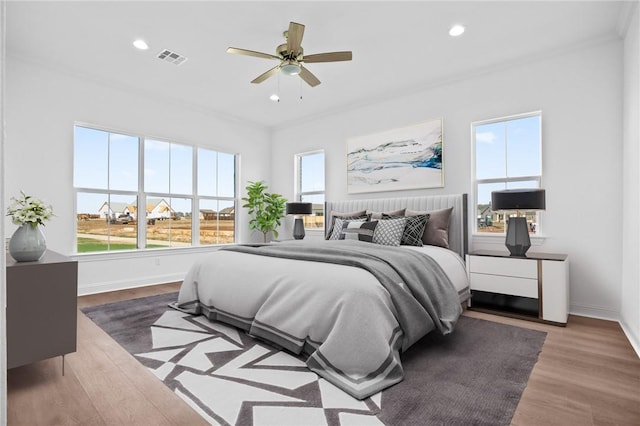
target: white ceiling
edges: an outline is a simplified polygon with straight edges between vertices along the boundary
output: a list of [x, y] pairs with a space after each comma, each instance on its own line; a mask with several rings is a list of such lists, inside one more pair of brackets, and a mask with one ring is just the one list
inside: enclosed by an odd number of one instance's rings
[[[142, 1], [28, 2], [8, 1], [7, 6], [7, 53], [13, 56], [168, 101], [276, 128], [315, 116], [404, 94], [453, 79], [564, 50], [586, 43], [616, 37], [628, 6], [625, 2], [595, 1], [426, 2], [294, 2]], [[306, 65], [323, 83], [312, 89], [296, 77], [276, 76], [259, 85], [251, 84], [252, 79], [278, 63], [270, 60], [229, 54], [225, 50], [230, 46], [271, 53], [284, 41], [282, 34], [291, 20], [306, 25], [302, 46], [307, 54], [346, 50], [353, 50], [353, 61]], [[178, 67], [155, 57], [163, 49], [170, 49], [188, 57], [188, 61]], [[453, 23], [463, 23], [467, 30], [463, 36], [454, 39], [447, 34]], [[146, 51], [137, 50], [131, 45], [135, 38], [144, 38], [151, 47]], [[269, 100], [269, 95], [278, 91], [282, 100], [278, 104]]]

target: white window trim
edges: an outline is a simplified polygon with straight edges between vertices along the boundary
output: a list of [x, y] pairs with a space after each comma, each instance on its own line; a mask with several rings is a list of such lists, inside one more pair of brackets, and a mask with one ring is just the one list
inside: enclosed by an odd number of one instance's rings
[[[471, 235], [475, 242], [484, 243], [504, 243], [505, 233], [490, 233], [478, 232], [477, 223], [478, 185], [484, 183], [511, 183], [521, 181], [538, 181], [538, 187], [542, 188], [542, 179], [544, 166], [542, 162], [542, 111], [539, 110], [526, 113], [517, 114], [485, 120], [471, 122], [470, 129], [471, 153], [471, 184], [473, 201], [471, 205], [472, 211], [470, 218], [472, 223], [471, 228]], [[476, 126], [521, 119], [535, 116], [539, 117], [540, 137], [539, 156], [540, 154], [541, 166], [540, 175], [509, 178], [498, 178], [476, 179], [476, 147], [475, 130]], [[540, 245], [546, 238], [543, 233], [543, 219], [538, 211], [537, 216], [537, 221], [538, 227], [535, 235], [531, 235], [530, 239], [533, 246]]]
[[[128, 250], [108, 250], [96, 252], [77, 253], [77, 226], [74, 226], [74, 245], [72, 253], [74, 258], [107, 256], [111, 259], [118, 257], [118, 254], [125, 254], [129, 257], [133, 253], [141, 254], [147, 252], [173, 250], [192, 250], [196, 248], [213, 248], [229, 244], [222, 243], [214, 244], [200, 244], [200, 236], [199, 232], [200, 226], [199, 220], [193, 220], [195, 211], [199, 211], [199, 199], [222, 201], [232, 201], [236, 211], [239, 204], [238, 178], [239, 172], [239, 155], [199, 145], [195, 145], [186, 143], [172, 142], [166, 139], [143, 135], [133, 132], [117, 130], [102, 126], [80, 122], [74, 122], [74, 127], [81, 127], [138, 138], [139, 143], [138, 180], [138, 191], [128, 191], [105, 189], [74, 187], [74, 212], [77, 217], [77, 203], [78, 193], [86, 193], [124, 195], [136, 197], [138, 202], [136, 249]], [[146, 139], [172, 144], [187, 146], [192, 148], [192, 194], [149, 192], [144, 192], [144, 148]], [[161, 248], [146, 248], [146, 201], [147, 197], [170, 198], [184, 198], [191, 199], [191, 207], [192, 221], [191, 226], [192, 238], [191, 245], [182, 247], [169, 245]], [[221, 153], [229, 154], [234, 156], [234, 197], [225, 197], [197, 195], [197, 152], [199, 148]], [[237, 232], [238, 214], [234, 218], [234, 228]], [[234, 232], [234, 244], [237, 240], [238, 233]], [[142, 201], [143, 208], [139, 209]], [[199, 214], [195, 216], [199, 218]]]
[[[294, 154], [294, 201], [301, 202], [303, 195], [326, 195], [326, 173], [325, 173], [324, 191], [308, 191], [304, 192], [300, 190], [301, 184], [301, 160], [303, 156], [311, 155], [315, 154], [322, 153], [324, 157], [324, 162], [323, 166], [325, 171], [326, 172], [326, 158], [324, 149], [315, 150]], [[324, 235], [324, 228], [305, 228], [305, 232], [322, 232]]]

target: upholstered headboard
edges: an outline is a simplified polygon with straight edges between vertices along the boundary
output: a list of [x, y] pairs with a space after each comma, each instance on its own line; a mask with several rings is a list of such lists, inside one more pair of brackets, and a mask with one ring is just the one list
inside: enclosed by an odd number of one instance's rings
[[380, 212], [396, 210], [406, 208], [411, 210], [430, 211], [453, 207], [449, 225], [449, 248], [463, 257], [468, 251], [467, 194], [461, 194], [411, 197], [379, 199], [356, 199], [337, 201], [325, 201], [325, 229], [327, 229], [331, 211], [347, 212], [361, 210], [367, 210]]

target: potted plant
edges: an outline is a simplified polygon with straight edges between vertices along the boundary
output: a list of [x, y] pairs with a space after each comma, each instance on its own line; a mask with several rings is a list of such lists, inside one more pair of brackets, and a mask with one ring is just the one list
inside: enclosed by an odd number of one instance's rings
[[271, 231], [274, 237], [278, 237], [277, 227], [281, 225], [281, 219], [284, 215], [285, 211], [286, 199], [280, 195], [266, 192], [268, 188], [263, 181], [251, 182], [250, 180], [246, 188], [248, 196], [241, 199], [247, 203], [242, 206], [248, 209], [248, 213], [252, 217], [249, 223], [249, 228], [253, 230], [256, 229], [263, 233], [265, 244], [267, 241], [267, 234]]

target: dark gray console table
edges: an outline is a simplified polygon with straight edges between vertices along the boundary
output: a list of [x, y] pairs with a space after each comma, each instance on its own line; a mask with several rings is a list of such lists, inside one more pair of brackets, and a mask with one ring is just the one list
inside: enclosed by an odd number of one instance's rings
[[7, 252], [6, 257], [6, 280], [7, 368], [13, 368], [41, 360], [62, 355], [62, 371], [64, 375], [64, 355], [76, 351], [77, 329], [77, 262], [53, 251], [48, 250], [41, 260], [32, 262], [16, 262]]

